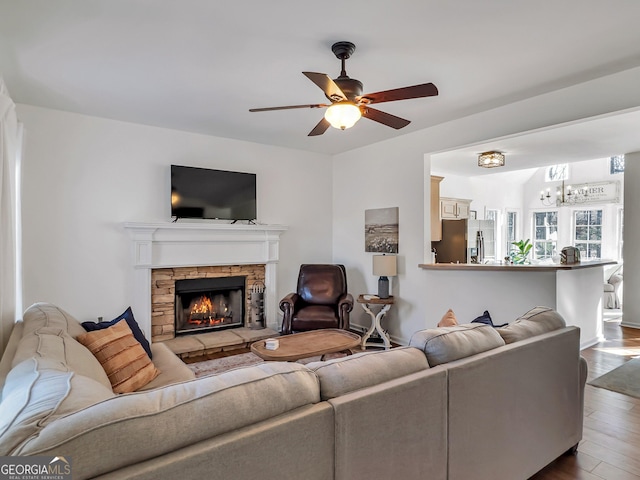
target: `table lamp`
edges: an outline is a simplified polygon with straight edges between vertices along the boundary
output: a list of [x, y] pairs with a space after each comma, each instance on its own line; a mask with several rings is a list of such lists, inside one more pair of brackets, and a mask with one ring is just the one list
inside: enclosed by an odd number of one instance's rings
[[378, 298], [385, 299], [389, 297], [389, 283], [388, 276], [397, 276], [397, 263], [395, 255], [373, 255], [373, 274], [380, 277], [378, 283]]

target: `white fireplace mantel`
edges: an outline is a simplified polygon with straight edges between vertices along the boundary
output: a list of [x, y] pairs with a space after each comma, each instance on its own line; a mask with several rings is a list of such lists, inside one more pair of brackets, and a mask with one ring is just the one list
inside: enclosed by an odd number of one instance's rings
[[132, 285], [132, 293], [131, 304], [139, 323], [147, 338], [151, 338], [151, 270], [158, 268], [219, 265], [265, 264], [265, 312], [269, 328], [277, 328], [276, 311], [277, 296], [276, 265], [279, 259], [279, 236], [289, 228], [281, 225], [263, 225], [200, 223], [125, 223], [124, 228], [129, 232], [132, 245], [131, 265]]

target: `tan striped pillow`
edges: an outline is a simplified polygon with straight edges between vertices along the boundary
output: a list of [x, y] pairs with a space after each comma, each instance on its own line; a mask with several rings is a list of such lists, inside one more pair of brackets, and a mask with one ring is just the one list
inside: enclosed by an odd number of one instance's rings
[[126, 321], [122, 320], [112, 326], [105, 329], [93, 331], [78, 336], [77, 340], [89, 349], [102, 365], [110, 381], [114, 393], [126, 393], [135, 391], [152, 381], [160, 372], [156, 368], [139, 342], [134, 338], [133, 334]]

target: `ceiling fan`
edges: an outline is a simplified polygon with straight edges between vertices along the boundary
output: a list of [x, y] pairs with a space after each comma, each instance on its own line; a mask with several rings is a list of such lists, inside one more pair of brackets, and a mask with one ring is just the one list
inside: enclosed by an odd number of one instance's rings
[[362, 94], [363, 85], [360, 81], [347, 76], [345, 68], [345, 60], [349, 58], [355, 50], [355, 45], [350, 42], [342, 41], [333, 44], [331, 48], [336, 57], [341, 60], [341, 72], [338, 78], [332, 79], [324, 73], [302, 72], [305, 76], [322, 89], [325, 95], [331, 102], [330, 104], [309, 104], [249, 109], [250, 112], [258, 112], [278, 110], [306, 108], [321, 108], [328, 107], [324, 117], [311, 131], [308, 136], [322, 135], [331, 126], [344, 130], [354, 125], [362, 116], [390, 127], [397, 129], [407, 126], [410, 121], [370, 107], [371, 104], [401, 100], [434, 96], [438, 96], [438, 88], [432, 83], [428, 83], [378, 92], [374, 93]]

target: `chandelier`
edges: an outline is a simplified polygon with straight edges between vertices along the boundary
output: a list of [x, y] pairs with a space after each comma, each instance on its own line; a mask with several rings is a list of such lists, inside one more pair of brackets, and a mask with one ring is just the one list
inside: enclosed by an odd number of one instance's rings
[[563, 179], [561, 186], [557, 187], [554, 198], [552, 197], [550, 188], [540, 192], [540, 200], [544, 206], [550, 206], [554, 205], [558, 206], [580, 204], [586, 202], [588, 199], [588, 192], [589, 188], [588, 185], [584, 185], [577, 189], [573, 188], [570, 184], [565, 187], [565, 182]]

